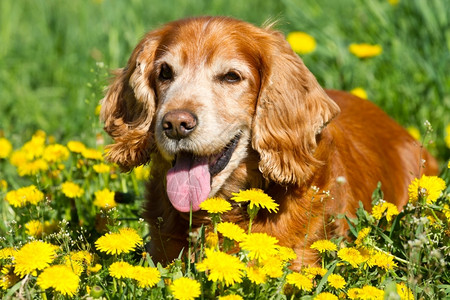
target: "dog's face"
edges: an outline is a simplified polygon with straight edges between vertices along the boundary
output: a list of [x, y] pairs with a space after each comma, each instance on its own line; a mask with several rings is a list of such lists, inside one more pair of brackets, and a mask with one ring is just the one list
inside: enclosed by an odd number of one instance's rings
[[300, 60], [292, 51], [279, 33], [266, 29], [261, 29], [234, 19], [206, 17], [175, 22], [148, 34], [135, 49], [126, 68], [120, 71], [103, 101], [101, 117], [105, 122], [105, 129], [116, 140], [110, 151], [110, 159], [126, 169], [147, 162], [151, 152], [157, 151], [173, 165], [166, 175], [167, 194], [174, 207], [180, 211], [198, 210], [201, 202], [217, 193], [247, 155], [251, 146], [260, 156], [260, 170], [266, 178], [287, 184], [295, 184], [309, 176], [309, 168], [314, 165], [313, 153], [316, 135], [321, 129], [338, 111], [337, 107], [326, 95]]

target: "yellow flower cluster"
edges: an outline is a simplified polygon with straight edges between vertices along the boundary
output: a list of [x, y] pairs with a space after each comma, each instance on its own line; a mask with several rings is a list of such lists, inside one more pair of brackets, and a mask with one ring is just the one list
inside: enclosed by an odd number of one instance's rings
[[372, 208], [372, 215], [375, 219], [379, 220], [384, 216], [386, 216], [386, 219], [389, 223], [393, 218], [393, 217], [399, 214], [399, 212], [397, 208], [398, 207], [393, 204], [385, 201], [380, 201], [380, 203], [379, 203]]
[[44, 195], [36, 186], [32, 185], [31, 186], [25, 187], [10, 191], [6, 194], [5, 199], [11, 206], [18, 207], [22, 207], [28, 204], [36, 205], [44, 199]]

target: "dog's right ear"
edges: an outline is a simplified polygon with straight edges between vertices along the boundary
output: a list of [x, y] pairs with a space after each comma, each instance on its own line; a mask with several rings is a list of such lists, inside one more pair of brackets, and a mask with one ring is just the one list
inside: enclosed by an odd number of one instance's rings
[[144, 164], [149, 161], [151, 153], [155, 147], [152, 126], [152, 121], [156, 107], [156, 103], [155, 92], [152, 86], [150, 77], [152, 73], [155, 53], [162, 35], [162, 31], [154, 31], [147, 34], [134, 50], [130, 58], [126, 67], [115, 72], [116, 76], [108, 88], [105, 96], [101, 101], [101, 107], [100, 118], [104, 123], [104, 129], [113, 139], [115, 143], [111, 145], [107, 146], [107, 159], [112, 162], [118, 164], [122, 170], [126, 171], [130, 170], [134, 167]]

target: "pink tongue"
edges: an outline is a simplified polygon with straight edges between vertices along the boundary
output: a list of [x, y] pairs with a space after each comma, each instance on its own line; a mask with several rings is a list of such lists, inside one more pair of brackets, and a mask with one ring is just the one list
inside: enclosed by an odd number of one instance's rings
[[194, 158], [191, 154], [179, 153], [176, 160], [175, 166], [169, 170], [166, 177], [167, 181], [167, 192], [169, 199], [174, 207], [181, 212], [189, 212], [191, 203], [192, 205], [192, 210], [197, 212], [200, 208], [200, 203], [207, 199], [210, 192], [210, 176], [208, 162], [208, 158]]

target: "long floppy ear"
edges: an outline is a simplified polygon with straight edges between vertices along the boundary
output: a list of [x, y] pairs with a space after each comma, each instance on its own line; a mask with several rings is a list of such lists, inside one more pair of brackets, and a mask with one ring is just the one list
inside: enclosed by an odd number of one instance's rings
[[153, 63], [155, 54], [159, 41], [160, 32], [149, 32], [134, 50], [125, 68], [116, 71], [116, 76], [111, 84], [108, 88], [105, 96], [101, 101], [101, 107], [100, 118], [105, 124], [104, 129], [113, 139], [115, 143], [108, 146], [107, 159], [112, 162], [116, 163], [125, 171], [131, 170], [134, 167], [145, 163], [149, 161], [150, 155], [154, 148], [154, 137], [151, 129], [153, 116], [155, 112], [155, 93], [149, 78], [153, 68]]
[[262, 57], [262, 75], [261, 88], [252, 128], [252, 146], [260, 155], [259, 169], [266, 178], [282, 184], [301, 184], [311, 176], [315, 167], [321, 164], [314, 156], [314, 152], [317, 146], [316, 139], [323, 129], [340, 111], [336, 103], [328, 97], [313, 75], [306, 67], [300, 58], [292, 50], [282, 34], [274, 31], [269, 31], [272, 36], [270, 44], [265, 46], [266, 51]]

